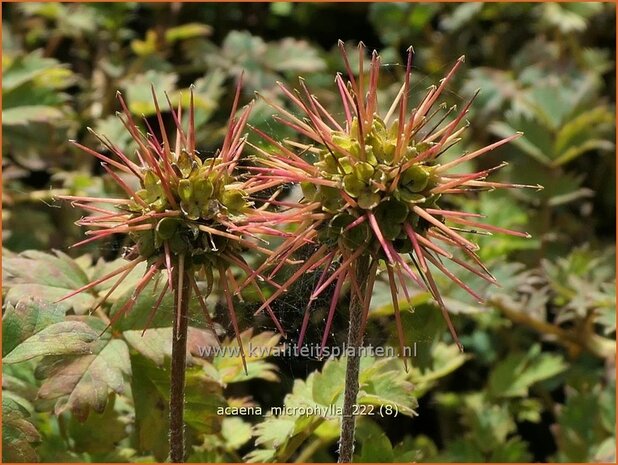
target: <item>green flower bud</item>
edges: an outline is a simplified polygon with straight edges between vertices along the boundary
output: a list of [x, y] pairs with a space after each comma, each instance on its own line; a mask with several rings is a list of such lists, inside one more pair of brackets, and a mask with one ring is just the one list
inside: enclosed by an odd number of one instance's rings
[[222, 195], [221, 201], [228, 210], [232, 212], [240, 212], [246, 204], [244, 194], [241, 190], [235, 189], [225, 189]]
[[317, 192], [317, 187], [313, 184], [309, 182], [301, 182], [300, 184], [303, 194], [304, 198], [308, 200], [314, 200]]
[[178, 156], [176, 163], [176, 165], [184, 178], [188, 178], [191, 174], [193, 170], [197, 165], [194, 160], [192, 156], [189, 155], [186, 151], [182, 151]]
[[156, 227], [156, 234], [159, 239], [164, 240], [170, 239], [179, 227], [181, 222], [178, 218], [166, 217], [159, 221]]
[[203, 202], [210, 199], [213, 195], [214, 191], [214, 187], [212, 183], [207, 179], [202, 178], [196, 180], [193, 184], [193, 195], [195, 199], [199, 202]]
[[424, 190], [427, 186], [429, 179], [429, 174], [427, 170], [423, 167], [419, 165], [413, 165], [404, 172], [401, 177], [401, 185], [407, 189], [412, 192], [420, 192]]
[[193, 183], [188, 179], [181, 179], [178, 184], [178, 194], [180, 198], [183, 202], [190, 202], [193, 198]]
[[154, 234], [152, 230], [148, 230], [146, 231], [140, 232], [136, 240], [140, 255], [143, 257], [149, 257], [153, 255], [156, 251], [155, 246]]
[[365, 243], [371, 239], [371, 233], [369, 225], [365, 222], [355, 226], [349, 230], [345, 232], [342, 236], [343, 243], [348, 249], [354, 250]]
[[406, 219], [409, 213], [409, 206], [405, 203], [392, 198], [381, 203], [376, 210], [376, 216], [384, 222], [394, 224], [402, 224]]
[[426, 202], [426, 197], [421, 194], [415, 193], [410, 191], [405, 188], [400, 188], [395, 192], [395, 196], [400, 200], [409, 204], [420, 204]]
[[343, 177], [343, 187], [346, 193], [352, 197], [357, 199], [362, 192], [366, 190], [367, 185], [354, 174], [349, 174]]
[[377, 206], [380, 202], [381, 198], [379, 194], [371, 192], [370, 190], [365, 190], [358, 196], [358, 204], [360, 208], [368, 210], [372, 209]]
[[356, 178], [366, 184], [369, 182], [374, 173], [374, 169], [372, 165], [368, 163], [360, 161], [356, 163], [353, 168], [353, 173]]

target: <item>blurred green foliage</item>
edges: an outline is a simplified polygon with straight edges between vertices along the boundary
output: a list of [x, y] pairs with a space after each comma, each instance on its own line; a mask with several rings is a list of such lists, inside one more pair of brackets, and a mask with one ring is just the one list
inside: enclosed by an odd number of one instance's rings
[[[393, 97], [403, 74], [403, 51], [412, 44], [416, 51], [411, 97], [414, 102], [463, 53], [467, 64], [449, 87], [449, 103], [462, 104], [479, 87], [482, 91], [470, 114], [470, 129], [460, 148], [470, 150], [521, 129], [525, 136], [495, 152], [487, 162], [505, 159], [511, 164], [496, 179], [543, 185], [544, 190], [464, 198], [460, 207], [488, 215], [493, 225], [530, 231], [533, 240], [496, 236], [478, 238], [483, 259], [502, 286], [489, 289], [466, 274], [465, 281], [488, 297], [483, 305], [475, 303], [447, 278], [440, 283], [467, 351], [462, 355], [451, 342], [428, 295], [414, 294], [415, 312], [400, 303], [408, 340], [416, 344], [409, 372], [395, 359], [364, 359], [361, 377], [361, 404], [398, 406], [399, 415], [362, 416], [358, 423], [357, 461], [422, 461], [499, 462], [544, 461], [615, 461], [615, 32], [615, 5], [608, 3], [389, 3], [107, 4], [5, 3], [3, 7], [3, 406], [3, 461], [165, 461], [171, 302], [167, 300], [143, 337], [141, 331], [155, 298], [144, 291], [130, 316], [99, 337], [109, 318], [129, 297], [140, 270], [132, 274], [110, 303], [89, 316], [95, 301], [110, 289], [104, 285], [55, 305], [54, 300], [111, 270], [121, 251], [122, 238], [113, 238], [105, 247], [65, 251], [83, 235], [73, 223], [81, 214], [54, 199], [59, 194], [115, 196], [113, 184], [98, 171], [96, 162], [67, 143], [70, 138], [92, 147], [100, 147], [87, 128], [104, 134], [129, 155], [135, 148], [117, 117], [116, 90], [123, 92], [135, 117], [153, 117], [150, 83], [174, 105], [188, 106], [188, 86], [194, 84], [200, 150], [213, 151], [222, 138], [234, 87], [244, 71], [243, 103], [249, 102], [255, 92], [282, 104], [277, 80], [295, 85], [300, 74], [327, 107], [334, 108], [333, 73], [342, 70], [335, 45], [340, 38], [351, 48], [359, 40], [380, 51], [384, 61], [383, 97]], [[320, 416], [266, 415], [270, 406], [337, 406], [341, 401], [343, 361], [250, 357], [248, 378], [238, 357], [206, 357], [197, 348], [213, 344], [201, 316], [191, 323], [186, 407], [191, 461], [332, 461], [335, 457], [339, 420]], [[366, 341], [397, 346], [387, 287], [381, 280], [377, 283]], [[279, 342], [265, 322], [252, 320], [255, 296], [247, 294], [241, 308], [245, 342], [274, 348]], [[276, 305], [289, 328], [298, 327], [307, 290], [300, 284]], [[250, 123], [282, 138], [287, 130], [272, 123], [270, 109], [258, 101]], [[217, 416], [220, 407], [263, 407], [263, 415]], [[335, 322], [335, 339], [342, 342], [346, 318]], [[210, 307], [220, 316], [217, 296]]]

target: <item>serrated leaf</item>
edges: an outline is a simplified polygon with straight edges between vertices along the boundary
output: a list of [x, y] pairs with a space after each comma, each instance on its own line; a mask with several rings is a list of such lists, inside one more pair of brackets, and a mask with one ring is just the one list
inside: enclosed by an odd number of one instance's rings
[[[439, 342], [438, 343], [429, 345], [427, 351], [430, 359], [424, 367], [417, 361], [411, 371], [410, 378], [415, 387], [415, 395], [419, 398], [431, 389], [436, 383], [440, 379], [452, 373], [462, 366], [472, 356], [462, 353], [456, 345]], [[436, 309], [432, 309], [434, 314]]]
[[339, 403], [338, 401], [343, 392], [343, 386], [340, 380], [345, 379], [345, 365], [342, 363], [330, 363], [326, 362], [321, 371], [316, 373], [312, 385], [312, 397], [315, 402], [327, 406]]
[[242, 420], [241, 418], [235, 417], [227, 417], [223, 419], [221, 433], [226, 442], [227, 447], [233, 450], [237, 450], [251, 439], [252, 435], [252, 431], [251, 424]]
[[30, 415], [26, 409], [14, 400], [7, 398], [3, 396], [2, 403], [2, 417], [3, 421], [2, 434], [2, 460], [4, 463], [17, 462], [38, 462], [39, 458], [33, 446], [41, 440], [41, 436], [33, 425], [28, 419]]
[[[3, 259], [4, 285], [8, 290], [5, 300], [14, 304], [24, 298], [35, 298], [49, 302], [57, 301], [71, 292], [89, 283], [88, 276], [80, 266], [68, 256], [58, 251], [53, 255], [37, 251], [25, 251], [14, 257]], [[66, 300], [61, 304], [66, 308], [73, 307], [77, 313], [82, 313], [91, 308], [95, 298], [90, 293], [80, 293]]]
[[[254, 431], [257, 445], [276, 450], [275, 457], [277, 461], [286, 461], [302, 443], [314, 433], [325, 422], [338, 421], [341, 409], [346, 358], [327, 360], [321, 371], [312, 372], [306, 380], [296, 379], [291, 393], [285, 397], [283, 414], [279, 416], [268, 416], [263, 422], [256, 425]], [[390, 405], [401, 414], [412, 415], [417, 404], [412, 392], [412, 385], [406, 379], [406, 374], [400, 361], [395, 359], [375, 359], [371, 357], [362, 357], [359, 381], [361, 385], [357, 403], [365, 405]], [[252, 454], [247, 457], [254, 461], [260, 454]], [[313, 411], [314, 415], [302, 415], [308, 411]], [[289, 412], [298, 412], [298, 415], [290, 415]]]
[[[68, 409], [79, 419], [86, 420], [91, 408], [99, 413], [104, 411], [110, 392], [124, 393], [125, 379], [131, 372], [128, 348], [124, 341], [111, 338], [109, 332], [102, 333], [107, 324], [95, 317], [76, 317], [76, 320], [66, 323], [79, 323], [85, 333], [95, 337], [85, 351], [77, 350], [72, 353], [66, 352], [46, 357], [39, 365], [36, 373], [38, 377], [44, 379], [39, 391], [39, 399], [56, 400], [56, 415]], [[86, 325], [90, 330], [83, 329]]]
[[[220, 383], [207, 375], [202, 368], [197, 366], [187, 368], [186, 373], [185, 398], [185, 422], [200, 432], [207, 434], [219, 433], [223, 417], [217, 413], [220, 408], [226, 405], [222, 392], [222, 387]], [[169, 361], [165, 364], [163, 369], [152, 361], [140, 355], [132, 357], [132, 366], [139, 366], [138, 370], [152, 382], [160, 395], [167, 403], [169, 399], [170, 382], [169, 375]]]
[[99, 454], [104, 454], [115, 448], [118, 442], [122, 440], [127, 434], [125, 424], [120, 417], [120, 413], [114, 409], [115, 405], [115, 396], [112, 394], [108, 400], [105, 410], [101, 413], [92, 412], [84, 422], [80, 422], [76, 417], [70, 417], [67, 428], [71, 438], [74, 442], [73, 450], [80, 453]]
[[[591, 392], [578, 392], [572, 393], [560, 410], [558, 421], [559, 428], [556, 432], [556, 440], [558, 447], [557, 459], [561, 461], [580, 462], [592, 461], [598, 444], [610, 437], [615, 439], [615, 432], [606, 430], [604, 423], [599, 421], [602, 392], [598, 384]], [[615, 404], [609, 407], [615, 411]], [[614, 390], [614, 385], [608, 388]], [[610, 426], [614, 429], [614, 423]]]
[[41, 356], [87, 354], [91, 352], [96, 345], [99, 334], [86, 323], [79, 321], [63, 321], [46, 327], [26, 339], [5, 355], [3, 361], [8, 364], [17, 363], [32, 359]]
[[226, 340], [221, 344], [225, 352], [216, 353], [211, 364], [216, 368], [223, 383], [230, 383], [241, 382], [256, 378], [275, 382], [279, 380], [276, 365], [266, 361], [270, 354], [270, 351], [276, 349], [280, 339], [280, 335], [267, 331], [253, 335], [253, 330], [249, 329], [242, 332], [240, 336], [245, 353], [245, 361], [247, 365], [247, 373], [245, 373], [238, 344], [235, 338]]
[[[172, 327], [161, 327], [159, 328], [150, 328], [145, 331], [141, 330], [128, 330], [123, 332], [123, 336], [129, 345], [143, 356], [154, 363], [158, 366], [163, 366], [166, 360], [170, 360], [172, 351]], [[187, 338], [187, 363], [191, 364], [195, 363], [192, 357], [204, 357], [205, 350], [217, 346], [217, 342], [216, 338], [210, 331], [191, 327], [189, 327]]]
[[392, 444], [384, 432], [381, 434], [369, 437], [363, 441], [360, 456], [355, 461], [362, 463], [388, 463], [393, 462], [394, 457]]
[[3, 357], [5, 356], [21, 343], [33, 335], [39, 332], [48, 326], [60, 322], [64, 319], [65, 309], [61, 306], [36, 300], [25, 300], [19, 302], [14, 306], [8, 303], [4, 312], [2, 320], [2, 351]]
[[509, 355], [495, 366], [489, 377], [489, 382], [488, 386], [490, 394], [497, 397], [523, 397], [528, 394], [528, 390], [533, 384], [550, 378], [560, 373], [566, 369], [566, 364], [561, 356], [547, 353], [541, 353], [539, 345], [533, 345], [527, 353], [515, 353]]

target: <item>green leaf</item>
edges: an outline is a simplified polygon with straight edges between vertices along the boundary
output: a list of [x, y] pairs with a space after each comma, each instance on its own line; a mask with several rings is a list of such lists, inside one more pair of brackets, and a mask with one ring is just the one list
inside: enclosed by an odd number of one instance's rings
[[[197, 127], [208, 122], [213, 114], [219, 106], [219, 101], [225, 92], [225, 88], [224, 84], [225, 78], [225, 74], [221, 69], [217, 68], [210, 71], [202, 78], [196, 80], [194, 84], [195, 125]], [[191, 102], [185, 100], [190, 97], [190, 92], [183, 92], [183, 107], [188, 108]], [[188, 117], [188, 112], [185, 112], [186, 117]]]
[[[156, 109], [154, 105], [151, 90], [151, 85], [154, 86], [157, 98], [161, 109], [167, 108], [165, 96], [164, 92], [170, 94], [176, 89], [177, 75], [172, 73], [167, 73], [150, 69], [144, 73], [133, 75], [125, 80], [123, 86], [126, 91], [129, 109], [133, 114], [149, 116], [155, 114]], [[174, 100], [171, 95], [172, 104], [177, 104]]]
[[378, 205], [381, 199], [380, 195], [369, 191], [362, 191], [358, 198], [358, 204], [360, 208], [365, 209], [372, 209]]
[[169, 454], [168, 441], [169, 408], [167, 400], [161, 393], [149, 376], [150, 368], [149, 362], [140, 355], [131, 355], [132, 374], [131, 381], [131, 390], [134, 401], [135, 415], [135, 440], [137, 452], [142, 455], [153, 455], [156, 461], [163, 462]]
[[[3, 260], [4, 284], [8, 291], [6, 295], [6, 301], [15, 304], [20, 300], [27, 298], [34, 298], [45, 301], [52, 302], [57, 301], [71, 292], [89, 283], [89, 278], [83, 269], [68, 256], [58, 251], [53, 255], [37, 251], [25, 251], [14, 257], [10, 257]], [[66, 308], [73, 307], [77, 313], [83, 313], [91, 308], [95, 298], [90, 294], [86, 292], [75, 295], [61, 303]]]
[[[513, 196], [503, 192], [496, 192], [490, 195], [481, 196], [476, 200], [469, 201], [462, 205], [462, 210], [480, 213], [489, 219], [488, 223], [503, 228], [521, 231], [526, 231], [529, 227], [529, 212]], [[479, 255], [484, 262], [499, 259], [519, 250], [535, 249], [540, 244], [537, 238], [526, 238], [494, 233], [494, 236], [482, 236], [475, 238], [475, 242], [480, 246]], [[462, 275], [466, 279], [474, 279], [471, 274], [467, 273]]]
[[[10, 61], [3, 61], [3, 73], [2, 86], [3, 94], [9, 92], [30, 81], [40, 78], [45, 82], [45, 78], [50, 72], [54, 73], [56, 71], [68, 72], [68, 77], [72, 74], [66, 67], [66, 65], [60, 65], [56, 59], [42, 57], [42, 50], [38, 50]], [[70, 84], [70, 79], [62, 83], [62, 87]]]
[[190, 202], [193, 198], [193, 184], [191, 180], [187, 179], [181, 179], [178, 184], [178, 194], [181, 200], [185, 202]]
[[392, 444], [384, 432], [381, 434], [369, 437], [363, 441], [360, 456], [354, 461], [362, 463], [386, 463], [393, 462], [394, 457]]
[[[141, 330], [127, 330], [123, 332], [123, 337], [133, 350], [139, 353], [144, 357], [159, 366], [163, 366], [166, 360], [171, 359], [172, 347], [172, 327], [160, 327], [158, 328], [150, 328], [145, 331]], [[191, 365], [195, 363], [192, 356], [202, 357], [205, 349], [218, 346], [216, 338], [210, 331], [191, 327], [189, 327], [187, 338], [187, 363]]]
[[68, 432], [74, 443], [73, 449], [77, 452], [92, 454], [106, 454], [113, 450], [120, 441], [127, 436], [125, 424], [120, 417], [119, 412], [115, 410], [115, 395], [112, 394], [108, 400], [105, 409], [102, 413], [98, 413], [94, 412], [89, 415], [86, 421], [81, 422], [74, 416], [70, 417], [68, 424]]
[[180, 40], [183, 40], [206, 36], [212, 34], [212, 27], [205, 24], [197, 23], [188, 23], [180, 26], [170, 28], [165, 31], [165, 38], [168, 43], [173, 43]]
[[549, 165], [551, 162], [552, 151], [550, 149], [551, 141], [546, 134], [547, 129], [540, 127], [535, 127], [535, 123], [525, 124], [522, 122], [528, 120], [520, 120], [513, 125], [509, 125], [505, 123], [494, 123], [490, 125], [491, 132], [501, 137], [507, 137], [512, 135], [518, 131], [524, 132], [524, 135], [512, 141], [511, 144], [544, 165]]
[[536, 383], [551, 378], [565, 370], [567, 366], [562, 356], [541, 352], [539, 345], [533, 345], [527, 353], [516, 353], [508, 355], [505, 359], [498, 363], [490, 374], [488, 387], [491, 395], [497, 397], [527, 397], [529, 387]]
[[261, 37], [252, 35], [245, 31], [230, 31], [223, 41], [220, 53], [209, 56], [208, 60], [211, 67], [218, 67], [224, 69], [233, 76], [237, 76], [240, 69], [245, 70], [245, 77], [248, 89], [264, 91], [275, 86], [280, 73], [311, 72], [319, 71], [325, 68], [325, 63], [314, 48], [307, 42], [290, 38], [286, 38], [278, 42], [272, 42], [266, 43]]
[[445, 450], [442, 454], [439, 455], [439, 460], [446, 462], [455, 462], [466, 463], [470, 462], [475, 463], [485, 463], [485, 458], [476, 445], [471, 441], [464, 439], [458, 439], [451, 442], [447, 443]]
[[[296, 379], [291, 393], [285, 397], [283, 414], [279, 416], [269, 416], [255, 427], [256, 443], [268, 450], [276, 449], [274, 458], [279, 462], [286, 461], [302, 443], [324, 425], [338, 420], [338, 410], [342, 409], [345, 366], [346, 360], [344, 356], [340, 359], [328, 359], [321, 371], [311, 373], [306, 380]], [[392, 358], [376, 359], [364, 356], [361, 360], [360, 377], [360, 392], [357, 400], [359, 404], [376, 406], [389, 405], [403, 415], [414, 415], [414, 409], [417, 404], [412, 392], [412, 385], [406, 379], [406, 374], [400, 361]], [[263, 456], [270, 456], [270, 452], [251, 453], [247, 458], [254, 460]], [[309, 409], [314, 415], [301, 415]], [[288, 414], [297, 411], [298, 415]]]
[[358, 176], [353, 173], [349, 173], [343, 177], [343, 186], [346, 193], [354, 198], [360, 197], [358, 196], [365, 191], [367, 187], [364, 181], [360, 180]]
[[35, 105], [30, 105], [4, 109], [2, 112], [2, 124], [10, 126], [13, 125], [26, 125], [32, 122], [48, 123], [65, 117], [64, 113], [60, 110], [51, 106]]
[[226, 189], [223, 192], [221, 201], [229, 211], [234, 212], [240, 212], [246, 205], [245, 196], [242, 190], [232, 188]]
[[616, 463], [616, 441], [614, 437], [607, 437], [598, 447], [592, 459], [593, 462], [598, 463]]
[[553, 132], [559, 129], [564, 123], [568, 115], [572, 110], [571, 100], [572, 96], [571, 90], [566, 88], [558, 81], [542, 83], [530, 89], [530, 98], [534, 109], [537, 122], [545, 122], [544, 126], [548, 127]]
[[[411, 369], [410, 378], [415, 387], [415, 396], [420, 397], [430, 390], [440, 379], [447, 376], [455, 371], [463, 365], [472, 356], [462, 353], [455, 344], [448, 344], [441, 342], [434, 344], [419, 344], [418, 354], [415, 358], [415, 366]], [[431, 314], [437, 314], [435, 308], [431, 307]], [[417, 328], [418, 332], [422, 333], [421, 328]], [[444, 331], [443, 329], [439, 332], [440, 336]], [[406, 325], [407, 328], [414, 325]], [[444, 326], [440, 324], [440, 329]], [[429, 336], [433, 332], [429, 331]], [[423, 361], [428, 358], [429, 360]]]
[[406, 170], [401, 177], [401, 185], [406, 187], [410, 191], [415, 193], [423, 191], [426, 188], [429, 181], [429, 174], [426, 169], [418, 165], [414, 165]]
[[[556, 440], [558, 447], [557, 459], [561, 461], [580, 462], [587, 462], [592, 460], [600, 444], [608, 438], [615, 440], [614, 422], [610, 426], [612, 431], [607, 431], [603, 421], [599, 421], [604, 393], [611, 390], [615, 392], [614, 384], [607, 386], [603, 391], [598, 384], [589, 392], [574, 392], [568, 398], [565, 404], [559, 409], [558, 426], [556, 433]], [[615, 410], [615, 400], [610, 397], [606, 408]]]
[[103, 135], [110, 140], [124, 153], [132, 153], [136, 145], [131, 135], [122, 122], [121, 118], [115, 115], [110, 115], [106, 117], [98, 119], [94, 127], [94, 131], [98, 134]]
[[51, 355], [84, 354], [90, 353], [93, 347], [96, 346], [99, 334], [87, 324], [81, 321], [63, 321], [46, 327], [31, 336], [22, 342], [4, 356], [4, 362], [8, 364], [17, 363], [32, 359], [36, 357]]
[[338, 400], [343, 393], [343, 384], [339, 381], [345, 379], [345, 365], [342, 363], [327, 363], [324, 364], [321, 372], [315, 372], [314, 379], [312, 385], [312, 399], [319, 404], [327, 406], [338, 403], [341, 404]]
[[[216, 412], [227, 404], [223, 397], [221, 384], [206, 374], [202, 367], [196, 366], [187, 368], [186, 373], [185, 400], [185, 422], [199, 432], [207, 434], [219, 433], [223, 417]], [[169, 376], [169, 358], [163, 369], [152, 361], [140, 355], [131, 358], [132, 366], [139, 366], [138, 370], [152, 382], [165, 403], [169, 402], [170, 381]], [[155, 420], [150, 416], [151, 422]], [[149, 434], [145, 430], [143, 434]]]
[[306, 41], [287, 37], [276, 43], [271, 43], [267, 48], [264, 55], [264, 65], [277, 71], [282, 72], [287, 72], [304, 73], [321, 71], [326, 68], [324, 61], [319, 55], [317, 49], [313, 47]]
[[45, 328], [53, 324], [61, 322], [64, 319], [65, 309], [58, 305], [46, 303], [35, 299], [31, 300], [20, 301], [14, 306], [8, 302], [2, 320], [2, 353], [4, 357], [24, 341]]
[[614, 117], [607, 107], [603, 105], [584, 112], [573, 118], [561, 127], [556, 136], [554, 148], [555, 153], [561, 154], [574, 146], [578, 146], [584, 143], [596, 133], [599, 125], [606, 125], [610, 124], [614, 121]]
[[[39, 391], [39, 399], [56, 400], [55, 413], [57, 414], [69, 409], [79, 420], [86, 420], [91, 409], [100, 413], [104, 411], [110, 392], [124, 393], [125, 379], [131, 372], [128, 349], [124, 340], [112, 339], [109, 331], [101, 334], [106, 327], [105, 322], [93, 317], [76, 317], [76, 321], [69, 321], [65, 323], [80, 323], [82, 329], [85, 333], [95, 337], [86, 350], [65, 351], [45, 358], [37, 368], [36, 376], [44, 380]], [[90, 329], [85, 330], [84, 325]]]
[[461, 440], [457, 440], [447, 445], [443, 460], [466, 461], [478, 461], [471, 458], [476, 457], [483, 457], [487, 458], [495, 451], [499, 449], [517, 429], [506, 404], [491, 404], [483, 392], [475, 392], [462, 396], [452, 395], [454, 403], [458, 406], [461, 412], [466, 434]]
[[237, 450], [249, 441], [252, 436], [252, 429], [251, 424], [237, 417], [227, 417], [223, 419], [221, 433], [226, 442], [227, 447], [233, 450]]
[[437, 448], [433, 441], [428, 437], [424, 435], [417, 435], [413, 437], [406, 436], [402, 442], [398, 444], [393, 448], [394, 462], [404, 463], [415, 462], [427, 462], [432, 459], [437, 455]]
[[410, 383], [402, 370], [403, 364], [399, 359], [385, 358], [374, 360], [365, 356], [362, 360], [361, 373], [359, 379], [360, 387], [358, 397], [358, 403], [368, 405], [394, 407], [393, 411], [406, 416], [416, 416], [414, 409], [418, 406], [414, 393], [414, 386]]
[[160, 239], [165, 240], [170, 239], [174, 234], [178, 228], [181, 223], [179, 219], [175, 218], [171, 218], [167, 217], [160, 220], [157, 224], [156, 228], [156, 232]]
[[275, 461], [276, 451], [275, 449], [254, 449], [247, 454], [243, 459], [248, 463], [269, 463]]
[[554, 3], [548, 3], [543, 5], [542, 12], [542, 21], [558, 29], [563, 33], [570, 34], [583, 31], [587, 28], [590, 17], [599, 12], [604, 6], [599, 3], [583, 3], [580, 5], [574, 5]]
[[281, 336], [267, 330], [254, 336], [251, 328], [239, 334], [245, 351], [247, 370], [247, 374], [245, 372], [236, 338], [226, 339], [221, 346], [227, 351], [215, 354], [212, 364], [218, 372], [220, 381], [226, 384], [245, 381], [256, 378], [275, 382], [279, 381], [276, 365], [266, 361], [272, 350], [276, 350]]
[[591, 139], [579, 145], [570, 148], [564, 152], [553, 161], [553, 166], [561, 166], [577, 158], [587, 152], [595, 150], [612, 151], [615, 147], [614, 143], [606, 140], [595, 139]]
[[36, 429], [28, 419], [29, 415], [28, 411], [21, 405], [14, 400], [7, 398], [3, 395], [2, 404], [2, 418], [3, 422], [2, 433], [2, 460], [4, 463], [17, 462], [38, 462], [39, 458], [33, 446], [40, 441], [41, 437]]

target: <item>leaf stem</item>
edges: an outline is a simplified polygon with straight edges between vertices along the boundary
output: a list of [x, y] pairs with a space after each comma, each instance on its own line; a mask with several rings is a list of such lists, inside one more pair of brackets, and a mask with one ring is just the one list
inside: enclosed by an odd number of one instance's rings
[[610, 359], [615, 358], [616, 350], [615, 341], [611, 339], [595, 334], [591, 328], [581, 328], [577, 330], [567, 330], [550, 323], [534, 318], [531, 313], [527, 313], [517, 309], [507, 304], [503, 299], [493, 298], [489, 302], [492, 306], [498, 310], [513, 322], [524, 325], [538, 332], [543, 335], [550, 336], [559, 344], [563, 346], [573, 354], [577, 354], [585, 350], [597, 357], [604, 359]]
[[360, 296], [352, 289], [349, 308], [349, 325], [348, 330], [347, 355], [343, 407], [339, 445], [339, 463], [350, 463], [353, 457], [355, 437], [355, 406], [359, 389], [360, 359], [360, 348], [363, 343], [364, 334], [362, 330], [363, 310], [363, 303], [358, 297], [362, 297], [370, 280], [368, 276], [371, 270], [369, 253], [365, 253], [357, 259], [354, 279], [359, 283], [361, 291]]
[[184, 257], [179, 257], [178, 269], [174, 274], [175, 299], [177, 307], [176, 320], [173, 325], [172, 350], [169, 411], [169, 438], [170, 460], [174, 463], [181, 463], [185, 461], [184, 424], [185, 373], [186, 363], [188, 320], [188, 309], [190, 300], [191, 286], [189, 276], [184, 266]]

